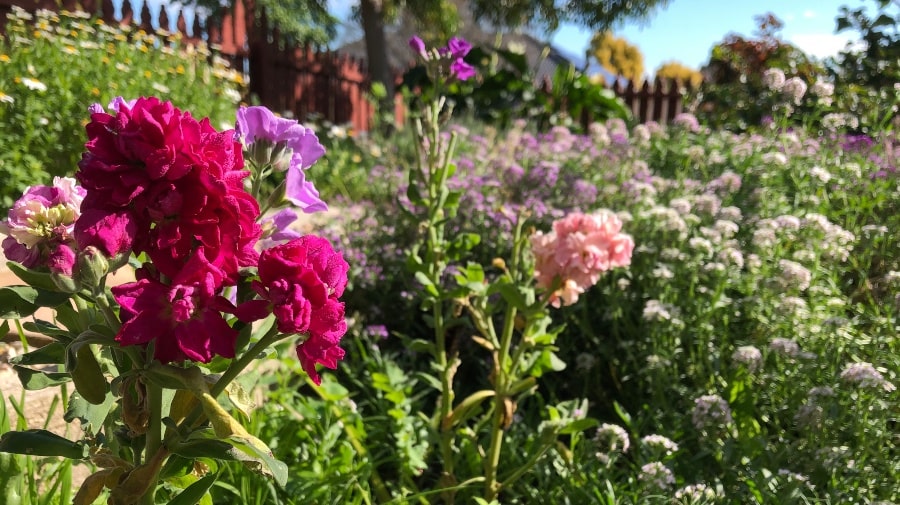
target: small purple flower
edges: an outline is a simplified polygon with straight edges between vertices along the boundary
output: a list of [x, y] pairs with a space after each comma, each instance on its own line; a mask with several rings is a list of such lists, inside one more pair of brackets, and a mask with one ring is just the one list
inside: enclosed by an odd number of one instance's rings
[[450, 69], [451, 75], [461, 81], [465, 81], [475, 76], [475, 69], [461, 58], [457, 58], [451, 65]]
[[452, 58], [460, 59], [466, 56], [472, 48], [472, 45], [464, 39], [457, 37], [452, 37], [448, 42], [446, 50]]
[[272, 151], [280, 151], [290, 155], [290, 163], [286, 177], [286, 198], [304, 212], [309, 213], [327, 210], [327, 206], [320, 198], [312, 182], [306, 180], [304, 171], [314, 164], [326, 151], [312, 130], [301, 125], [297, 121], [277, 117], [268, 108], [260, 106], [240, 107], [237, 113], [236, 133], [247, 147], [257, 143], [267, 143], [274, 144]]
[[290, 208], [285, 208], [274, 214], [263, 219], [260, 223], [263, 229], [263, 233], [262, 240], [266, 240], [267, 244], [262, 247], [267, 248], [277, 244], [299, 238], [303, 235], [289, 228], [297, 219], [297, 214]]
[[418, 36], [414, 36], [410, 38], [409, 43], [410, 48], [425, 60], [429, 59], [426, 47], [422, 39]]

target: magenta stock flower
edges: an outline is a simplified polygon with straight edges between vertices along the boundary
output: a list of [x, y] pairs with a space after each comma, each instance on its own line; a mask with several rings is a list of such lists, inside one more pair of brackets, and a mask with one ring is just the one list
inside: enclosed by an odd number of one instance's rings
[[313, 184], [305, 179], [305, 170], [312, 166], [326, 151], [312, 130], [304, 127], [294, 120], [276, 117], [268, 108], [259, 106], [240, 108], [237, 113], [237, 133], [247, 147], [260, 143], [273, 150], [283, 150], [284, 155], [291, 156], [286, 176], [286, 197], [293, 204], [305, 212], [309, 213], [327, 210], [327, 206], [320, 198]]
[[218, 289], [216, 276], [212, 274], [208, 265], [202, 265], [204, 254], [198, 254], [193, 256], [190, 264], [169, 284], [164, 283], [144, 269], [137, 270], [138, 281], [111, 288], [114, 297], [121, 307], [120, 314], [123, 324], [115, 338], [122, 346], [154, 344], [154, 358], [164, 363], [188, 360], [208, 362], [216, 355], [228, 358], [234, 358], [237, 332], [229, 326], [217, 308], [215, 294]]
[[340, 253], [335, 251], [328, 240], [315, 236], [307, 235], [287, 243], [264, 250], [259, 258], [259, 280], [252, 285], [261, 299], [246, 302], [235, 309], [235, 314], [241, 319], [248, 322], [266, 317], [270, 313], [274, 313], [278, 330], [283, 333], [307, 334], [308, 338], [297, 346], [297, 353], [303, 367], [318, 385], [320, 380], [315, 368], [316, 362], [333, 369], [344, 354], [338, 343], [348, 328], [344, 316], [344, 304], [338, 301], [346, 286], [349, 266]]
[[27, 268], [50, 267], [54, 272], [71, 273], [72, 263], [66, 259], [72, 251], [70, 247], [74, 239], [73, 235], [76, 221], [79, 217], [82, 201], [85, 196], [85, 190], [77, 185], [75, 179], [69, 178], [55, 177], [52, 186], [37, 185], [29, 187], [8, 212], [7, 220], [0, 221], [0, 233], [7, 235], [2, 244], [4, 253], [8, 259], [20, 263]]
[[96, 106], [92, 107], [91, 121], [86, 127], [89, 139], [76, 176], [87, 191], [82, 207], [88, 218], [76, 227], [80, 246], [93, 245], [110, 255], [132, 248], [137, 253], [146, 252], [160, 272], [168, 278], [175, 278], [195, 254], [204, 254], [202, 265], [209, 265], [219, 284], [236, 281], [239, 267], [255, 265], [257, 254], [253, 248], [262, 230], [256, 222], [259, 211], [258, 203], [244, 190], [243, 180], [248, 174], [243, 168], [242, 150], [232, 131], [219, 132], [210, 126], [208, 119], [197, 121], [190, 114], [154, 97], [132, 100], [114, 99], [109, 114]]
[[553, 223], [553, 230], [546, 234], [538, 232], [530, 238], [535, 259], [535, 272], [538, 288], [553, 289], [549, 300], [552, 306], [570, 305], [576, 302], [580, 294], [598, 281], [601, 274], [613, 268], [629, 265], [634, 247], [633, 239], [629, 235], [621, 233], [622, 222], [613, 212], [603, 211], [593, 214], [573, 213]]

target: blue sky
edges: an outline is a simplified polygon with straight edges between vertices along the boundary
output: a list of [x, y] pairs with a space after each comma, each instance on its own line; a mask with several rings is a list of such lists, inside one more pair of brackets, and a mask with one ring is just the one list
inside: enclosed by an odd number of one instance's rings
[[[708, 60], [712, 47], [730, 33], [751, 36], [755, 30], [754, 16], [771, 12], [784, 22], [782, 37], [811, 55], [821, 58], [835, 54], [844, 47], [847, 41], [858, 35], [852, 31], [833, 34], [840, 5], [860, 6], [868, 4], [870, 13], [874, 2], [862, 2], [858, 0], [670, 0], [668, 7], [660, 10], [642, 26], [635, 23], [629, 23], [614, 32], [638, 47], [644, 56], [645, 68], [650, 75], [662, 62], [675, 60], [694, 68], [699, 68]], [[591, 32], [572, 26], [566, 26], [557, 31], [552, 38], [553, 44], [573, 55], [583, 55], [589, 44]]]

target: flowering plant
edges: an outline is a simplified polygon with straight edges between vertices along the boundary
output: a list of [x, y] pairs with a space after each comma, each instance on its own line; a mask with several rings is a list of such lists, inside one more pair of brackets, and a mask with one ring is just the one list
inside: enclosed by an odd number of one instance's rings
[[[312, 131], [259, 107], [241, 108], [237, 114], [237, 130], [216, 131], [207, 119], [198, 120], [168, 102], [144, 97], [128, 101], [118, 97], [107, 108], [94, 104], [86, 128], [88, 141], [75, 178], [55, 178], [52, 186], [33, 186], [19, 199], [0, 226], [10, 267], [27, 285], [0, 288], [0, 318], [15, 319], [18, 328], [51, 336], [53, 343], [17, 357], [13, 362], [25, 389], [36, 389], [73, 382], [76, 392], [69, 401], [66, 420], [80, 419], [85, 435], [75, 442], [43, 430], [7, 432], [0, 439], [0, 451], [90, 460], [99, 470], [87, 478], [75, 498], [75, 504], [89, 504], [108, 487], [110, 504], [197, 502], [215, 481], [219, 462], [236, 460], [285, 484], [288, 467], [275, 459], [266, 444], [252, 435], [221, 405], [218, 396], [225, 391], [235, 408], [245, 404], [234, 378], [277, 341], [299, 334], [296, 352], [311, 381], [320, 384], [316, 363], [333, 369], [344, 354], [338, 343], [347, 330], [341, 296], [347, 283], [348, 264], [326, 239], [311, 235], [300, 236], [284, 228], [297, 216], [285, 205], [291, 203], [308, 213], [326, 208], [303, 172], [325, 153]], [[263, 196], [261, 180], [275, 170], [288, 171], [284, 183], [274, 194]], [[19, 323], [43, 306], [54, 309], [54, 320]], [[133, 272], [134, 280], [109, 288], [110, 274]], [[46, 372], [32, 366], [60, 364], [61, 372]], [[282, 207], [273, 217], [263, 212]]]
[[[433, 341], [415, 341], [416, 347], [429, 351], [437, 376], [430, 381], [440, 392], [433, 418], [431, 434], [441, 462], [440, 484], [444, 503], [453, 503], [458, 490], [478, 483], [482, 488], [482, 503], [495, 503], [502, 491], [523, 476], [556, 444], [559, 433], [575, 434], [595, 424], [595, 420], [584, 418], [585, 406], [559, 405], [548, 407], [547, 419], [539, 428], [540, 438], [529, 450], [529, 459], [510, 472], [499, 471], [505, 433], [514, 423], [518, 403], [534, 390], [538, 378], [547, 372], [562, 370], [566, 365], [554, 354], [556, 337], [563, 328], [553, 327], [549, 306], [571, 305], [608, 270], [629, 265], [635, 242], [622, 232], [622, 223], [611, 211], [589, 215], [574, 213], [554, 222], [552, 233], [526, 232], [530, 211], [507, 212], [508, 219], [514, 223], [509, 259], [497, 257], [488, 268], [471, 260], [470, 250], [481, 241], [481, 235], [463, 232], [451, 238], [446, 228], [448, 219], [457, 216], [463, 191], [447, 184], [457, 167], [453, 162], [458, 132], [444, 135], [440, 127], [451, 114], [444, 96], [438, 96], [416, 117], [417, 165], [410, 170], [407, 195], [411, 208], [427, 226], [409, 253], [407, 264], [422, 288], [422, 308], [429, 314], [427, 323], [435, 333]], [[467, 325], [473, 329], [472, 341], [490, 354], [489, 386], [456, 401], [456, 373], [463, 364], [457, 348], [448, 344], [452, 329]], [[466, 454], [466, 431], [485, 438], [485, 446], [473, 454]], [[409, 44], [427, 64], [431, 54], [415, 36]], [[439, 90], [445, 79], [462, 77], [451, 72], [449, 78], [437, 68], [429, 67]], [[435, 53], [452, 55], [462, 45], [457, 38]], [[464, 464], [474, 459], [480, 462], [480, 472], [469, 476]]]

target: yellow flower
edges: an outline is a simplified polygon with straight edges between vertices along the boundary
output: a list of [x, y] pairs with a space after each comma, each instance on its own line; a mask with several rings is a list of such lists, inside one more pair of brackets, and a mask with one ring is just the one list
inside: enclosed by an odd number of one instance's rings
[[100, 92], [99, 88], [95, 87], [91, 89], [91, 94], [95, 96], [99, 96], [101, 92]]
[[153, 74], [149, 70], [145, 70], [143, 74], [145, 78], [151, 78]]
[[4, 54], [0, 54], [0, 62], [4, 62], [5, 63], [10, 61], [10, 57], [8, 55]]
[[104, 56], [104, 57], [101, 58], [101, 62], [104, 64], [109, 64], [110, 62], [109, 58]]
[[178, 65], [175, 70], [175, 72], [179, 74], [183, 74], [185, 73], [185, 69], [183, 65]]

